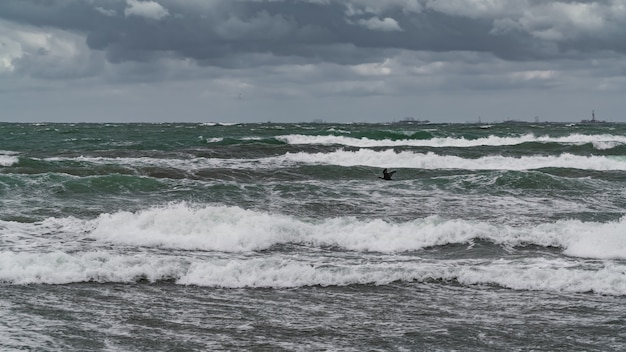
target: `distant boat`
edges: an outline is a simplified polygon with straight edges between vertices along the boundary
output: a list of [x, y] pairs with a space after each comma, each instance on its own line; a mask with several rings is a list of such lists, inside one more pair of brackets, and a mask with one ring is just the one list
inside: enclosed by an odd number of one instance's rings
[[602, 120], [596, 120], [595, 117], [595, 112], [596, 111], [592, 110], [592, 119], [590, 120], [585, 119], [581, 120], [581, 123], [595, 124], [600, 123], [606, 123], [606, 121]]

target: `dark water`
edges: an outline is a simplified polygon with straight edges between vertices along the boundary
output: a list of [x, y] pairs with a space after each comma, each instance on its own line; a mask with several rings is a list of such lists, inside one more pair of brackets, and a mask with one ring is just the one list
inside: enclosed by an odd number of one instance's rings
[[[0, 124], [0, 346], [1, 350], [68, 351], [314, 350], [333, 351], [622, 351], [626, 345], [626, 222], [624, 218], [626, 175], [626, 125], [614, 124], [581, 125], [551, 124], [442, 125], [325, 124]], [[381, 180], [383, 167], [397, 171], [392, 182]]]

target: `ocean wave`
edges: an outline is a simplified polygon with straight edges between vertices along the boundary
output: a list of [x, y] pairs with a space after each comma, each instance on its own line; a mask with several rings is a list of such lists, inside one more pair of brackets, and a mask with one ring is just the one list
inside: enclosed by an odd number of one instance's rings
[[83, 253], [50, 252], [46, 253], [18, 253], [5, 251], [0, 253], [0, 281], [12, 284], [63, 284], [83, 282], [110, 282], [123, 283], [172, 281], [176, 284], [228, 288], [291, 288], [313, 286], [384, 285], [398, 282], [453, 282], [465, 285], [494, 285], [516, 290], [534, 290], [583, 293], [590, 292], [619, 296], [626, 295], [626, 266], [619, 264], [588, 263], [585, 267], [564, 259], [527, 258], [520, 260], [453, 260], [427, 261], [418, 259], [372, 263], [337, 259], [333, 261], [316, 262], [278, 256], [224, 259], [176, 257], [141, 254], [121, 255], [102, 251]]
[[240, 125], [240, 123], [224, 122], [206, 122], [204, 123], [200, 123], [199, 126], [211, 127], [216, 126], [235, 126]]
[[0, 166], [4, 166], [6, 167], [11, 166], [18, 163], [19, 159], [17, 155], [18, 153], [10, 151], [1, 151], [0, 149]]
[[49, 162], [70, 161], [85, 163], [147, 167], [151, 166], [177, 168], [191, 171], [206, 168], [227, 168], [238, 169], [291, 167], [299, 165], [334, 165], [346, 167], [358, 166], [433, 169], [503, 170], [529, 170], [545, 168], [568, 168], [607, 171], [608, 170], [626, 170], [626, 160], [613, 156], [584, 156], [567, 153], [551, 156], [538, 155], [532, 156], [513, 157], [497, 155], [485, 156], [478, 158], [466, 158], [450, 155], [439, 155], [432, 152], [422, 153], [410, 151], [396, 151], [392, 149], [379, 151], [368, 149], [363, 149], [352, 151], [340, 149], [326, 153], [288, 152], [282, 155], [263, 158], [239, 159], [207, 158], [173, 159], [166, 159], [145, 157], [131, 158], [80, 157], [70, 158], [54, 157], [44, 159]]
[[217, 137], [207, 138], [205, 139], [201, 136], [200, 135], [199, 139], [204, 140], [208, 143], [218, 143], [223, 141], [225, 139], [222, 137]]
[[457, 282], [463, 285], [494, 285], [516, 290], [533, 290], [586, 293], [591, 292], [614, 295], [626, 295], [626, 266], [614, 264], [592, 266], [585, 268], [573, 268], [573, 263], [561, 260], [529, 259], [518, 261], [507, 260], [489, 261], [468, 261], [458, 260], [431, 262], [416, 261], [389, 263], [373, 263], [346, 265], [335, 265], [331, 264], [317, 265], [271, 258], [233, 261], [209, 262], [193, 263], [185, 274], [176, 281], [180, 284], [233, 288], [286, 288], [308, 286], [342, 286], [360, 284], [387, 285], [396, 282]]
[[231, 206], [203, 206], [184, 203], [175, 203], [167, 206], [155, 207], [135, 212], [123, 211], [101, 215], [95, 219], [51, 218], [31, 225], [0, 220], [0, 233], [5, 238], [18, 238], [16, 234], [28, 234], [28, 239], [37, 234], [47, 239], [51, 233], [77, 233], [86, 238], [100, 242], [140, 247], [241, 253], [270, 250], [276, 245], [295, 244], [312, 248], [336, 248], [348, 251], [386, 253], [401, 253], [454, 244], [471, 244], [477, 241], [486, 241], [505, 248], [533, 245], [542, 247], [561, 248], [564, 254], [575, 257], [603, 259], [626, 259], [626, 238], [622, 235], [626, 229], [626, 218], [607, 223], [583, 222], [576, 220], [564, 220], [536, 225], [518, 226], [454, 219], [445, 219], [435, 216], [403, 222], [392, 222], [379, 219], [368, 220], [351, 217], [339, 217], [320, 220], [301, 219], [290, 216], [243, 209]]
[[59, 251], [40, 253], [4, 251], [0, 253], [0, 281], [15, 284], [62, 284], [93, 281], [100, 282], [134, 282], [143, 279], [153, 282], [180, 277], [183, 261], [169, 258], [156, 258], [152, 256], [131, 256], [117, 255], [106, 252], [70, 253]]
[[530, 170], [550, 167], [601, 170], [626, 170], [626, 162], [616, 158], [601, 156], [583, 156], [566, 153], [556, 156], [544, 156], [540, 155], [532, 156], [512, 157], [497, 155], [488, 156], [472, 159], [448, 155], [440, 155], [431, 152], [425, 153], [418, 153], [410, 151], [395, 151], [391, 149], [382, 151], [376, 151], [368, 149], [361, 149], [357, 151], [338, 150], [328, 153], [290, 153], [276, 158], [293, 163], [326, 164], [344, 166], [360, 166], [431, 169], [458, 169], [481, 170]]
[[607, 134], [595, 135], [573, 134], [561, 137], [537, 136], [533, 134], [529, 134], [513, 137], [501, 137], [492, 135], [485, 137], [473, 139], [460, 138], [456, 137], [438, 137], [427, 139], [401, 139], [397, 140], [387, 139], [372, 139], [365, 137], [359, 138], [343, 136], [327, 135], [307, 135], [294, 134], [290, 135], [278, 136], [275, 138], [289, 144], [344, 145], [354, 147], [395, 147], [402, 146], [425, 147], [455, 147], [459, 148], [485, 146], [508, 146], [534, 142], [543, 143], [556, 143], [574, 145], [592, 144], [596, 149], [601, 150], [610, 149], [620, 145], [626, 144], [626, 137]]
[[88, 235], [94, 239], [134, 245], [174, 248], [235, 252], [266, 250], [277, 244], [296, 243], [319, 247], [331, 246], [353, 251], [383, 252], [387, 253], [413, 251], [429, 247], [471, 242], [478, 239], [506, 246], [536, 245], [546, 247], [561, 247], [567, 255], [591, 258], [615, 258], [626, 259], [626, 239], [622, 235], [626, 228], [626, 219], [609, 223], [587, 223], [576, 220], [566, 220], [526, 227], [519, 227], [461, 220], [445, 220], [436, 216], [399, 223], [388, 222], [380, 219], [362, 220], [352, 217], [340, 217], [317, 221], [306, 221], [292, 217], [243, 209], [238, 207], [215, 206], [195, 207], [181, 202], [167, 207], [149, 209], [134, 213], [124, 212], [102, 215], [93, 222], [94, 229]]
[[558, 245], [555, 240], [517, 229], [506, 228], [511, 233], [503, 239], [499, 234], [502, 230], [493, 225], [456, 220], [444, 221], [436, 217], [401, 223], [390, 223], [379, 219], [366, 221], [351, 217], [340, 217], [317, 221], [306, 221], [289, 216], [248, 210], [237, 207], [215, 206], [195, 207], [182, 202], [165, 207], [149, 209], [137, 212], [120, 212], [102, 215], [90, 223], [93, 228], [87, 236], [97, 240], [129, 245], [179, 249], [233, 252], [242, 252], [266, 250], [276, 245], [293, 243], [316, 247], [337, 247], [345, 250], [371, 252], [401, 252], [454, 243], [466, 243], [478, 238], [489, 239], [499, 243], [516, 244], [530, 242], [549, 246]]

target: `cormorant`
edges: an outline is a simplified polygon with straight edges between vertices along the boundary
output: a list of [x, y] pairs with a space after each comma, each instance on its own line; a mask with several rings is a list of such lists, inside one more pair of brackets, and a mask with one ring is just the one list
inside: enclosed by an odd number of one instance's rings
[[380, 177], [379, 178], [386, 180], [392, 180], [392, 178], [393, 174], [397, 171], [393, 171], [389, 172], [388, 171], [386, 167], [383, 171], [383, 177], [378, 176]]

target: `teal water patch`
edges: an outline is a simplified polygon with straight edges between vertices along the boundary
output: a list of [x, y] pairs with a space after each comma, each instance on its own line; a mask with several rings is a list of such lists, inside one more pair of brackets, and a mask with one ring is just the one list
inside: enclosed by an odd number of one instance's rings
[[69, 195], [86, 193], [105, 194], [109, 194], [113, 195], [120, 194], [150, 192], [156, 192], [167, 189], [169, 185], [165, 184], [157, 179], [146, 177], [116, 174], [85, 177], [77, 178], [72, 178], [63, 182], [62, 186]]

